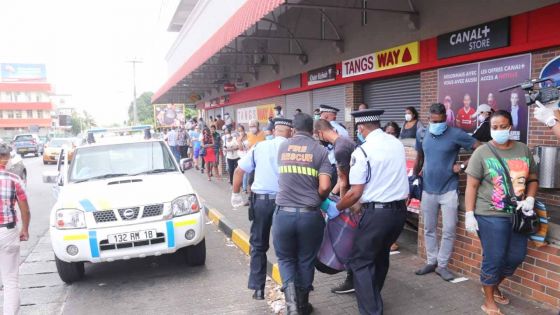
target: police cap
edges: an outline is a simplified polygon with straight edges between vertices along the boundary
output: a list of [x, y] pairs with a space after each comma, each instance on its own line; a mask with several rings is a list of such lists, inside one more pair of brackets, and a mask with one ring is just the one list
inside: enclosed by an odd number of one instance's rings
[[335, 113], [335, 114], [339, 112], [339, 109], [336, 108], [328, 105], [321, 104], [319, 108], [321, 113], [324, 112], [330, 112]]
[[384, 110], [370, 109], [366, 109], [364, 110], [360, 110], [351, 112], [351, 114], [355, 119], [355, 124], [357, 125], [362, 123], [366, 123], [377, 122], [381, 120], [381, 116], [384, 112]]
[[286, 126], [291, 128], [293, 127], [291, 119], [281, 118], [279, 117], [274, 119], [274, 126]]

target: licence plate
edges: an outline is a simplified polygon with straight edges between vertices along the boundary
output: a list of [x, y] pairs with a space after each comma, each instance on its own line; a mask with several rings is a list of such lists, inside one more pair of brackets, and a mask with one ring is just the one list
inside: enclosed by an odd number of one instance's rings
[[132, 232], [129, 232], [113, 234], [108, 235], [108, 243], [111, 244], [125, 243], [137, 241], [149, 240], [158, 237], [155, 229], [150, 230], [144, 230]]

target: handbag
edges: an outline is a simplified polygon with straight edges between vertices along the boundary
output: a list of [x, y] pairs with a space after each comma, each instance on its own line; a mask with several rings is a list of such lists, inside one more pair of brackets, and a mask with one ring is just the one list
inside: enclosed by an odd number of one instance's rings
[[496, 157], [502, 167], [504, 171], [504, 175], [508, 179], [504, 181], [504, 185], [509, 185], [508, 192], [505, 198], [505, 204], [513, 208], [513, 212], [511, 218], [512, 226], [512, 230], [517, 233], [524, 234], [528, 235], [536, 233], [539, 227], [539, 219], [536, 211], [533, 211], [533, 215], [529, 216], [525, 215], [521, 209], [517, 209], [517, 197], [510, 195], [514, 190], [510, 175], [508, 169], [503, 160], [498, 153], [493, 145], [489, 144], [487, 145], [491, 151]]

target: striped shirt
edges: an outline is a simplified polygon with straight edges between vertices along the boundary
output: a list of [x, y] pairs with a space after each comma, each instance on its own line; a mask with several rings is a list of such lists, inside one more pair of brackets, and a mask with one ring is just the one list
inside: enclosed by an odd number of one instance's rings
[[5, 168], [0, 168], [0, 224], [15, 223], [17, 219], [15, 211], [15, 205], [17, 201], [23, 201], [28, 200], [24, 189], [24, 185], [20, 177], [5, 170]]

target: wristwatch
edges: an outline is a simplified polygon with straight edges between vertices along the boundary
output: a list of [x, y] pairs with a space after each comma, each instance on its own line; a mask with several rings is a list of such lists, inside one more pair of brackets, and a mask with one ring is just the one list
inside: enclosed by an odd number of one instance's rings
[[558, 122], [558, 119], [554, 117], [549, 118], [546, 122], [546, 125], [551, 128], [555, 126]]
[[460, 166], [461, 172], [464, 172], [466, 169], [466, 165], [463, 163], [462, 162]]

